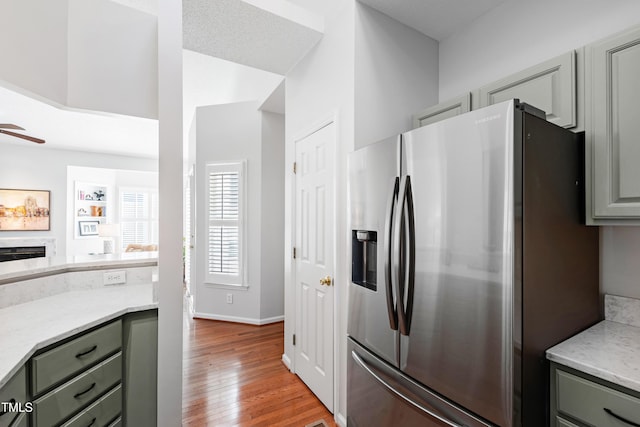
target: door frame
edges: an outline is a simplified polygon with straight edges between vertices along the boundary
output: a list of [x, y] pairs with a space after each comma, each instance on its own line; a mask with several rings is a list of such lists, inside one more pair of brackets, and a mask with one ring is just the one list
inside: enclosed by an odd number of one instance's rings
[[195, 249], [196, 241], [196, 166], [194, 162], [189, 168], [186, 180], [186, 186], [188, 186], [190, 195], [189, 206], [190, 211], [189, 226], [189, 230], [185, 230], [185, 233], [189, 233], [189, 246], [185, 247], [185, 251], [189, 253], [189, 271], [185, 271], [188, 278], [187, 295], [189, 312], [188, 313], [190, 317], [194, 317], [195, 310], [196, 288], [196, 251]]
[[[342, 240], [338, 234], [337, 218], [338, 197], [338, 179], [341, 175], [339, 168], [343, 165], [339, 160], [339, 124], [337, 112], [333, 112], [317, 122], [298, 133], [293, 137], [291, 151], [293, 160], [285, 166], [290, 169], [288, 175], [292, 177], [289, 189], [289, 195], [291, 203], [290, 210], [292, 219], [289, 223], [289, 231], [290, 239], [284, 244], [288, 249], [288, 255], [284, 258], [289, 260], [288, 270], [290, 280], [289, 299], [292, 309], [291, 319], [293, 326], [290, 331], [296, 335], [298, 308], [296, 303], [297, 299], [296, 286], [296, 268], [292, 253], [296, 240], [296, 222], [297, 218], [296, 211], [296, 177], [293, 171], [293, 164], [296, 160], [296, 144], [303, 139], [334, 123], [334, 148], [331, 160], [334, 164], [333, 180], [332, 184], [333, 196], [332, 228], [333, 238], [333, 259], [334, 271], [333, 275], [334, 283], [333, 318], [333, 396], [334, 417], [338, 414], [338, 402], [339, 382], [338, 373], [341, 366], [337, 352], [339, 348], [339, 333], [338, 329], [340, 301], [339, 292], [336, 283], [341, 283], [342, 279], [338, 274], [338, 242]], [[295, 366], [295, 347], [290, 358], [286, 358], [286, 351], [282, 360], [292, 373], [296, 373]], [[289, 338], [285, 335], [285, 341]]]

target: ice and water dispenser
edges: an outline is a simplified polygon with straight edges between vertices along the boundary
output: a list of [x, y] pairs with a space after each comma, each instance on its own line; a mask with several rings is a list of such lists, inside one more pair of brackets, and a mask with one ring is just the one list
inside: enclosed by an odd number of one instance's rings
[[377, 287], [376, 283], [377, 273], [377, 232], [364, 230], [352, 230], [352, 281], [353, 283], [376, 291]]

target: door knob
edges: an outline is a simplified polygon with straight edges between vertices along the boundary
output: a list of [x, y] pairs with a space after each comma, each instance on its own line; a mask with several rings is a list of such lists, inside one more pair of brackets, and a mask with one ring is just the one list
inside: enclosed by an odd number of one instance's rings
[[320, 279], [320, 284], [322, 285], [331, 286], [333, 282], [331, 276], [327, 275], [326, 277]]

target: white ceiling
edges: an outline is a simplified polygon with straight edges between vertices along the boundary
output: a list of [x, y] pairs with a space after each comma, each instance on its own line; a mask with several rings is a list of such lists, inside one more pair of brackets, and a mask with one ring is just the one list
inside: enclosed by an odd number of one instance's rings
[[[184, 46], [198, 52], [283, 75], [321, 38], [323, 17], [331, 14], [344, 5], [344, 0], [183, 0], [184, 26]], [[132, 117], [73, 111], [46, 104], [0, 86], [0, 123], [12, 123], [25, 127], [27, 134], [46, 139], [48, 147], [153, 157], [157, 157], [158, 129], [157, 121]], [[437, 40], [442, 40], [506, 0], [358, 0]], [[157, 0], [112, 0], [150, 14], [157, 14]], [[185, 100], [196, 99], [204, 105], [214, 103], [203, 93], [191, 94], [186, 91], [202, 91], [202, 85], [185, 85]], [[0, 135], [0, 144], [34, 144], [5, 135]], [[269, 107], [274, 101], [282, 102], [282, 86], [264, 106], [280, 110], [282, 106]]]
[[[507, 0], [390, 0], [357, 0], [363, 3], [411, 27], [436, 40], [441, 41]], [[310, 1], [308, 0], [291, 0], [295, 1]]]

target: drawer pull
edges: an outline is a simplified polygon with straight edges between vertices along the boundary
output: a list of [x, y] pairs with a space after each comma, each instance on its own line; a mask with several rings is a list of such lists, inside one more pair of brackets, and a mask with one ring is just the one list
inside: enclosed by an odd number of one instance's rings
[[[10, 405], [11, 404], [15, 404], [16, 402], [17, 401], [13, 398], [9, 400]], [[2, 416], [8, 413], [10, 411], [0, 411], [0, 416]]]
[[96, 385], [95, 381], [90, 387], [85, 390], [74, 395], [74, 398], [78, 399], [79, 398], [87, 393], [93, 389]]
[[94, 425], [97, 419], [98, 418], [94, 417], [91, 422], [86, 426], [89, 427], [90, 427]]
[[81, 358], [91, 353], [97, 349], [97, 345], [95, 345], [91, 348], [83, 352], [78, 353], [75, 357], [77, 358]]
[[623, 422], [632, 426], [639, 427], [640, 427], [640, 424], [636, 423], [618, 415], [614, 413], [614, 412], [607, 408], [603, 408], [603, 409], [606, 413], [619, 420]]

